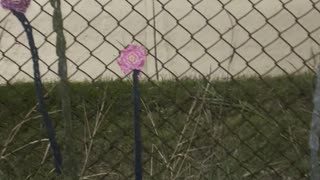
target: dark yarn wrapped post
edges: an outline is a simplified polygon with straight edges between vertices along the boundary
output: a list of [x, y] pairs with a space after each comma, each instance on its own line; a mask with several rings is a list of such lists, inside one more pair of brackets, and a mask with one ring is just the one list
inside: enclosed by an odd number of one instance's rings
[[140, 114], [140, 105], [139, 100], [140, 102], [138, 83], [139, 85], [139, 81], [138, 76], [140, 71], [138, 70], [133, 70], [133, 86], [134, 106], [134, 129], [135, 135], [134, 133], [135, 139], [135, 179], [138, 180], [142, 180], [142, 163], [141, 156], [142, 148], [141, 133]]
[[53, 126], [46, 108], [44, 97], [44, 94], [43, 85], [41, 81], [41, 77], [39, 67], [39, 62], [38, 52], [34, 42], [34, 40], [30, 23], [23, 13], [18, 12], [13, 10], [11, 10], [13, 14], [17, 17], [23, 26], [26, 33], [31, 51], [33, 63], [34, 73], [34, 80], [37, 98], [38, 100], [38, 110], [42, 116], [45, 127], [46, 128], [48, 137], [53, 154], [55, 163], [55, 169], [57, 173], [57, 174], [61, 174], [62, 157], [57, 143], [55, 138], [55, 134]]
[[135, 180], [142, 180], [142, 176], [143, 172], [142, 167], [142, 157], [141, 153], [142, 149], [141, 130], [140, 117], [140, 106], [139, 87], [138, 89], [139, 81], [139, 74], [144, 65], [147, 56], [147, 52], [144, 46], [132, 44], [130, 44], [122, 50], [117, 60], [118, 65], [119, 65], [121, 70], [126, 74], [133, 72], [133, 94], [134, 116], [134, 150], [135, 164], [134, 162], [135, 170]]

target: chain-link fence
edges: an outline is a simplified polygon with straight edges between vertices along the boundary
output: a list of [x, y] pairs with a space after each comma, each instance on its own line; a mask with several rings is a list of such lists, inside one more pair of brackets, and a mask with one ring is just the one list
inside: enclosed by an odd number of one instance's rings
[[[83, 179], [133, 179], [133, 136], [131, 79], [121, 72], [116, 62], [120, 50], [129, 43], [142, 44], [148, 49], [148, 57], [141, 78], [141, 101], [143, 148], [143, 167], [145, 179], [257, 179], [261, 180], [278, 179], [307, 179], [310, 175], [308, 144], [308, 136], [312, 110], [313, 77], [318, 61], [320, 26], [320, 1], [311, 0], [130, 0], [62, 0], [64, 31], [67, 44], [66, 55], [67, 59], [72, 121], [74, 168]], [[0, 128], [1, 144], [0, 175], [6, 179], [51, 179], [55, 176], [47, 139], [37, 112], [33, 84], [32, 62], [26, 37], [20, 24], [9, 11], [0, 10], [1, 39], [0, 50]], [[55, 125], [57, 138], [63, 151], [66, 147], [62, 141], [65, 135], [59, 91], [58, 60], [56, 53], [56, 35], [52, 27], [53, 8], [48, 0], [33, 0], [26, 15], [34, 28], [35, 41], [39, 51], [42, 78], [45, 83], [47, 106]]]

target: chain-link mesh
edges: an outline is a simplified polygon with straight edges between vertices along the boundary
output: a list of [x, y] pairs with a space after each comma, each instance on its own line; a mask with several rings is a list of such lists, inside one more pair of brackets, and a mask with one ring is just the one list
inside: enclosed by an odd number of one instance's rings
[[[141, 92], [144, 179], [257, 179], [261, 180], [278, 179], [307, 179], [310, 174], [307, 140], [312, 111], [313, 74], [318, 63], [320, 24], [320, 1], [314, 0], [146, 0], [69, 0], [62, 2], [64, 29], [67, 44], [68, 78], [70, 85], [74, 137], [79, 175], [85, 179], [130, 179], [134, 177], [133, 158], [132, 87], [130, 78], [122, 73], [116, 62], [120, 50], [129, 43], [142, 44], [148, 49], [148, 57], [141, 78]], [[33, 86], [32, 63], [26, 37], [20, 24], [9, 11], [0, 10], [1, 39], [0, 72], [0, 128], [1, 144], [0, 175], [14, 179], [39, 179], [52, 178], [54, 174], [47, 140], [37, 112]], [[58, 89], [58, 59], [56, 53], [56, 36], [52, 27], [53, 10], [48, 0], [33, 0], [26, 15], [34, 28], [35, 41], [39, 51], [41, 71], [47, 93], [46, 98], [50, 115], [54, 121], [58, 139], [63, 139], [63, 126]]]

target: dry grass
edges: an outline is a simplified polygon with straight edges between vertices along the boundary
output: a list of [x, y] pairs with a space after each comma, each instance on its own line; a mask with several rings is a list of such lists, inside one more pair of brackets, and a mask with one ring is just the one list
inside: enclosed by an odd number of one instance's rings
[[[248, 78], [240, 79], [235, 82], [214, 81], [210, 82], [192, 79], [187, 79], [178, 81], [148, 82], [141, 82], [142, 123], [144, 175], [145, 179], [158, 179], [173, 180], [188, 179], [192, 180], [207, 179], [227, 180], [232, 179], [307, 179], [309, 174], [307, 141], [312, 109], [313, 76], [308, 74], [288, 77], [265, 78], [265, 82], [254, 78]], [[133, 135], [131, 83], [122, 81], [101, 81], [93, 84], [84, 82], [71, 84], [72, 94], [72, 109], [73, 119], [76, 123], [74, 140], [77, 145], [77, 156], [81, 162], [81, 179], [133, 179]], [[9, 179], [55, 179], [52, 170], [52, 158], [41, 122], [35, 110], [35, 101], [32, 83], [18, 83], [11, 86], [0, 86], [0, 130], [1, 146], [0, 175]], [[52, 84], [46, 84], [49, 93], [47, 97], [48, 108], [55, 123], [58, 140], [62, 139], [61, 135], [63, 130], [59, 106], [58, 89]]]

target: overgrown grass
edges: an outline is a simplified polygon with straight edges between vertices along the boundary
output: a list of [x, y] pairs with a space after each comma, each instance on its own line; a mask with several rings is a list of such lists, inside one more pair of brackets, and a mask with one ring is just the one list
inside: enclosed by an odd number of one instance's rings
[[[308, 132], [312, 109], [313, 75], [309, 74], [302, 75], [267, 78], [263, 80], [256, 78], [245, 78], [229, 81], [185, 79], [177, 81], [141, 82], [142, 130], [144, 150], [143, 154], [145, 179], [166, 180], [207, 179], [211, 180], [248, 179], [268, 180], [273, 179], [306, 179], [309, 175], [308, 143]], [[133, 136], [132, 87], [130, 81], [122, 81], [99, 81], [94, 83], [84, 82], [71, 83], [72, 95], [72, 108], [73, 120], [78, 123], [74, 130], [78, 136], [74, 138], [78, 145], [78, 152], [77, 156], [81, 162], [83, 179], [133, 179]], [[35, 108], [36, 100], [32, 83], [16, 83], [9, 86], [0, 86], [0, 137], [1, 141], [0, 179], [55, 179], [50, 152], [41, 121]], [[63, 123], [61, 122], [58, 89], [53, 82], [45, 85], [48, 92], [47, 103], [52, 118], [55, 123], [58, 140], [62, 139], [61, 135]]]

